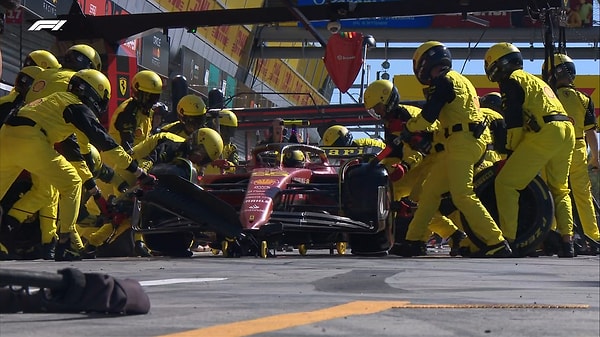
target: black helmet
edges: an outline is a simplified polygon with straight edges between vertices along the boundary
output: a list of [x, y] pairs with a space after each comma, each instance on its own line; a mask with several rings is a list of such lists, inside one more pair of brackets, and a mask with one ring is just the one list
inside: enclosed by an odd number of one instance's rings
[[502, 110], [502, 98], [500, 93], [496, 92], [491, 92], [479, 98], [480, 106], [483, 108], [488, 108], [493, 110], [497, 112], [501, 112]]

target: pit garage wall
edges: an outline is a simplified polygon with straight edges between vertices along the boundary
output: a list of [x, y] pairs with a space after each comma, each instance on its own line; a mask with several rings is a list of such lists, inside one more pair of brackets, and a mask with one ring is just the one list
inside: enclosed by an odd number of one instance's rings
[[[232, 92], [228, 86], [238, 83], [256, 92], [296, 92], [309, 93], [320, 104], [324, 104], [329, 101], [318, 92], [318, 85], [314, 86], [283, 60], [259, 60], [255, 62], [250, 61], [249, 53], [253, 27], [247, 26], [220, 26], [218, 27], [197, 27], [196, 33], [189, 33], [184, 29], [173, 29], [169, 31], [171, 60], [180, 53], [180, 47], [186, 47], [210, 62], [221, 71], [221, 79], [226, 83], [227, 87], [217, 86], [227, 92]], [[244, 0], [228, 1], [206, 0], [162, 0], [152, 1], [118, 0], [113, 2], [124, 8], [131, 13], [166, 11], [183, 11], [216, 10], [227, 8], [257, 7], [262, 5], [263, 0]], [[284, 94], [286, 95], [265, 95], [273, 106], [284, 106], [314, 104], [306, 95]], [[171, 70], [182, 67], [171, 62]]]
[[[395, 75], [393, 79], [394, 84], [397, 88], [402, 100], [424, 100], [423, 91], [424, 86], [417, 81], [414, 75]], [[577, 88], [591, 97], [594, 103], [596, 116], [600, 116], [600, 84], [599, 77], [594, 75], [577, 75], [575, 81], [575, 85]], [[472, 82], [476, 89], [479, 96], [485, 95], [490, 92], [499, 91], [497, 83], [493, 83], [488, 80], [486, 76], [482, 75], [465, 75]]]

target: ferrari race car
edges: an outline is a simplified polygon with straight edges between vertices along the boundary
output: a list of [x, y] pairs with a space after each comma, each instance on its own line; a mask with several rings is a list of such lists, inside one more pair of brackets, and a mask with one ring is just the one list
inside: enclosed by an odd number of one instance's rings
[[[363, 163], [359, 156], [349, 160], [340, 166], [331, 165], [324, 150], [311, 145], [290, 143], [273, 143], [257, 146], [252, 153], [252, 159], [245, 173], [207, 176], [202, 179], [202, 185], [205, 190], [223, 201], [223, 208], [232, 207], [238, 216], [237, 223], [244, 234], [256, 239], [258, 251], [244, 249], [244, 254], [254, 254], [265, 258], [270, 251], [285, 246], [297, 247], [301, 255], [305, 254], [309, 248], [335, 247], [340, 254], [344, 253], [349, 242], [353, 254], [385, 254], [393, 242], [393, 214], [390, 210], [391, 188], [385, 167]], [[226, 240], [220, 248], [225, 256], [230, 253]]]
[[192, 241], [204, 238], [213, 248], [213, 253], [228, 256], [251, 255], [265, 257], [283, 246], [294, 246], [304, 255], [310, 247], [335, 249], [342, 255], [349, 243], [353, 254], [384, 255], [393, 243], [393, 215], [390, 209], [391, 188], [385, 167], [363, 163], [359, 156], [338, 167], [330, 164], [324, 150], [311, 145], [287, 143], [275, 143], [257, 146], [252, 153], [252, 159], [242, 173], [203, 176], [200, 186], [196, 184], [197, 174], [189, 161], [181, 159], [174, 163], [157, 165], [151, 171], [158, 179], [157, 185], [138, 194], [131, 222], [134, 230], [142, 233], [148, 248], [166, 255], [184, 256]]

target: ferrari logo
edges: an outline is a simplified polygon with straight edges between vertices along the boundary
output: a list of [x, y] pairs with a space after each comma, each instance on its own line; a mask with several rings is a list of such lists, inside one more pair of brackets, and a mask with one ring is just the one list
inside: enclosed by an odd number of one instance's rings
[[127, 91], [127, 79], [124, 77], [120, 77], [119, 80], [119, 89], [121, 96], [125, 96], [125, 95]]

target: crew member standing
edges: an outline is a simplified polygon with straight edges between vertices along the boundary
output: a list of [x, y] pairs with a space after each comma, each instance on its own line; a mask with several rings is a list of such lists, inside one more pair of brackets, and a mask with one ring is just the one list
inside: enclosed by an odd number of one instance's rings
[[507, 130], [506, 148], [509, 152], [509, 156], [496, 178], [495, 187], [500, 226], [506, 238], [510, 241], [515, 240], [517, 234], [520, 190], [524, 189], [543, 168], [547, 174], [547, 183], [554, 200], [557, 228], [563, 238], [561, 257], [573, 257], [573, 219], [568, 177], [575, 140], [573, 126], [557, 96], [549, 85], [535, 76], [524, 71], [522, 54], [518, 48], [511, 44], [503, 42], [494, 45], [486, 52], [484, 61], [485, 71], [489, 80], [498, 83], [503, 99], [503, 109]]
[[430, 221], [440, 206], [442, 194], [449, 191], [455, 205], [463, 214], [474, 232], [487, 246], [476, 252], [470, 252], [472, 257], [509, 257], [512, 253], [507, 241], [503, 238], [502, 232], [474, 192], [473, 187], [474, 164], [482, 157], [486, 148], [486, 140], [481, 136], [487, 130], [484, 123], [484, 117], [479, 108], [479, 102], [475, 89], [468, 79], [452, 69], [452, 61], [450, 51], [441, 42], [429, 41], [418, 47], [413, 57], [413, 70], [420, 83], [427, 86], [426, 102], [420, 115], [409, 120], [406, 125], [408, 131], [413, 132], [425, 129], [439, 119], [440, 130], [444, 135], [443, 143], [445, 150], [439, 153], [423, 186], [420, 202], [413, 219], [409, 224], [402, 255], [407, 256], [417, 255], [422, 252], [424, 243], [421, 241]]
[[[591, 192], [591, 184], [588, 172], [588, 164], [597, 171], [600, 167], [598, 155], [599, 151], [598, 142], [596, 135], [597, 121], [594, 112], [594, 105], [590, 97], [575, 88], [574, 83], [576, 73], [575, 64], [569, 56], [557, 53], [554, 57], [553, 62], [554, 69], [550, 69], [550, 62], [546, 61], [542, 67], [543, 78], [548, 83], [555, 84], [558, 97], [566, 111], [567, 115], [572, 119], [575, 132], [575, 142], [569, 174], [569, 183], [581, 225], [585, 235], [596, 242], [600, 242], [600, 235]], [[592, 246], [588, 252], [594, 255], [597, 253], [597, 246]], [[589, 164], [587, 156], [588, 145], [591, 153]]]

